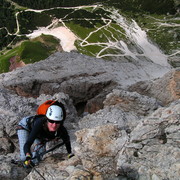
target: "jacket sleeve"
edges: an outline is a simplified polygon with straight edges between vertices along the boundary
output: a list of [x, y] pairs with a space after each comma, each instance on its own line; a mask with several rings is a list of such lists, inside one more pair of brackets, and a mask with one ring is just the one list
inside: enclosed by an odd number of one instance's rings
[[62, 125], [60, 129], [61, 135], [61, 137], [64, 143], [65, 143], [66, 149], [69, 154], [71, 153], [71, 144], [69, 135], [66, 128], [63, 126]]
[[43, 127], [43, 121], [41, 120], [37, 120], [33, 126], [28, 138], [24, 146], [24, 150], [25, 156], [28, 152], [29, 153], [31, 154], [31, 150], [30, 149], [35, 139], [36, 139], [39, 132]]

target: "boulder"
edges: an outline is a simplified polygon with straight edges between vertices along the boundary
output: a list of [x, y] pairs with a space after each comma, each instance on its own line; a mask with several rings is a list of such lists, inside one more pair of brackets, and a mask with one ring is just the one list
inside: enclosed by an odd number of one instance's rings
[[167, 73], [161, 78], [159, 78], [153, 81], [149, 81], [139, 82], [133, 85], [128, 88], [129, 91], [135, 91], [141, 94], [156, 98], [157, 99], [164, 105], [166, 105], [176, 100], [180, 99], [180, 68], [176, 68]]
[[103, 103], [104, 107], [104, 108], [92, 114], [88, 114], [79, 120], [78, 124], [81, 129], [86, 128], [92, 128], [96, 126], [99, 126], [104, 125], [110, 123], [114, 124], [118, 124], [120, 128], [129, 132], [139, 123], [141, 119], [150, 114], [155, 110], [160, 107], [159, 103], [158, 102], [155, 98], [149, 98], [151, 97], [141, 95], [135, 92], [130, 92], [120, 89], [114, 89], [113, 91], [106, 96], [106, 98]]
[[105, 107], [107, 107], [113, 105], [114, 105], [120, 109], [121, 109], [126, 112], [134, 112], [138, 115], [143, 115], [143, 116], [147, 115], [151, 113], [155, 110], [160, 106], [158, 102], [155, 98], [152, 98], [147, 96], [143, 96], [135, 92], [130, 92], [123, 90], [118, 89], [114, 89], [112, 92], [107, 95], [105, 101], [103, 102]]
[[0, 138], [0, 155], [5, 155], [9, 153], [13, 153], [15, 148], [13, 143], [11, 142], [10, 138], [4, 137], [5, 138]]
[[119, 130], [118, 126], [109, 124], [108, 125], [100, 126], [90, 129], [84, 129], [77, 132], [76, 133], [77, 138], [77, 142], [79, 146], [75, 147], [75, 151], [77, 156], [81, 159], [83, 166], [83, 167], [87, 169], [94, 174], [107, 174], [111, 175], [116, 173], [116, 170], [114, 165], [116, 160], [116, 156], [118, 152], [122, 150], [124, 145], [128, 139], [126, 132], [122, 131]]
[[[160, 66], [160, 65], [145, 61], [141, 61], [136, 63], [126, 62], [121, 62], [121, 59], [114, 61], [107, 61], [102, 59], [98, 59], [84, 55], [73, 52], [71, 53], [59, 52], [52, 55], [45, 60], [32, 64], [27, 65], [21, 68], [18, 68], [12, 72], [6, 73], [0, 75], [0, 86], [15, 91], [18, 95], [28, 97], [37, 97], [41, 94], [47, 94], [52, 95], [56, 93], [63, 92], [69, 95], [71, 99], [73, 99], [74, 104], [81, 102], [85, 102], [89, 100], [102, 93], [102, 91], [104, 95], [102, 96], [105, 97], [108, 92], [118, 85], [124, 88], [135, 83], [140, 81], [152, 79], [157, 78], [162, 76], [169, 71], [169, 67]], [[103, 92], [109, 91], [106, 93]]]

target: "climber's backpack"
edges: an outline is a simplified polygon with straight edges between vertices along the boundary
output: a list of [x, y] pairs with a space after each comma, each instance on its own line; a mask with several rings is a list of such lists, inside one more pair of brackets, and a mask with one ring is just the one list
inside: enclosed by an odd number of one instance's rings
[[37, 115], [46, 115], [47, 109], [57, 101], [51, 100], [47, 100], [47, 101], [40, 105], [39, 106], [37, 110]]
[[[29, 131], [31, 130], [34, 123], [37, 117], [45, 117], [43, 116], [46, 115], [47, 109], [52, 105], [57, 105], [62, 108], [63, 114], [63, 119], [61, 123], [62, 124], [63, 124], [66, 117], [66, 111], [64, 105], [60, 102], [53, 100], [47, 100], [47, 101], [40, 105], [39, 106], [37, 109], [36, 115], [35, 116], [31, 116], [27, 117], [27, 121], [28, 129], [27, 129], [20, 125], [17, 125], [16, 130], [20, 130], [23, 129]], [[42, 120], [46, 120], [43, 118], [42, 118]]]

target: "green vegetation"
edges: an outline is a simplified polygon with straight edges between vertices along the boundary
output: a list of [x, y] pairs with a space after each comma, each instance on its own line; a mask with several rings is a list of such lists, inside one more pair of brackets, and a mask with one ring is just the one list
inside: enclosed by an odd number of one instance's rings
[[15, 32], [14, 30], [16, 27], [15, 15], [16, 11], [15, 12], [15, 7], [5, 0], [0, 0], [0, 28], [5, 27], [12, 33]]
[[[2, 50], [2, 48], [7, 46], [7, 45], [16, 37], [7, 33], [9, 32], [10, 33], [14, 33], [16, 29], [15, 12], [15, 7], [8, 2], [4, 0], [0, 0], [0, 50]], [[6, 31], [8, 30], [8, 32]]]
[[0, 50], [4, 49], [5, 47], [9, 48], [8, 45], [13, 42], [13, 44], [23, 39], [27, 39], [23, 36], [19, 37], [20, 36], [13, 35], [17, 30], [17, 26], [15, 16], [16, 13], [21, 10], [26, 8], [24, 8], [19, 6], [15, 6], [16, 4], [11, 1], [4, 0], [0, 0]]
[[[179, 18], [175, 18], [175, 16], [169, 15], [163, 15], [151, 14], [147, 15], [143, 14], [145, 15], [138, 15], [134, 16], [134, 18], [136, 21], [140, 26], [140, 27], [146, 31], [150, 39], [154, 41], [166, 54], [171, 54], [174, 49], [179, 49], [180, 47], [179, 40], [180, 42], [180, 30], [178, 26], [174, 26], [174, 24], [180, 24], [180, 22]], [[169, 24], [166, 26], [167, 22]]]
[[[52, 7], [57, 7], [62, 6], [63, 2], [64, 2], [64, 0], [63, 0], [59, 1], [55, 0], [32, 0], [34, 1], [30, 0], [13, 0], [13, 1], [22, 6], [28, 7], [29, 8], [40, 9], [44, 9]], [[69, 1], [69, 4], [72, 3], [71, 0], [65, 0], [66, 1], [67, 1], [67, 4]]]
[[25, 64], [37, 62], [46, 58], [52, 54], [52, 53], [56, 52], [59, 46], [59, 40], [58, 40], [52, 36], [48, 35], [43, 35], [43, 33], [40, 37], [36, 38], [31, 41], [25, 41], [21, 43], [21, 45], [9, 51], [4, 55], [0, 56], [0, 73], [7, 72], [9, 71], [9, 68], [10, 64], [9, 59], [14, 56], [18, 56], [20, 57], [19, 60], [22, 60]]
[[25, 62], [26, 64], [30, 62], [33, 63], [39, 61], [48, 57], [49, 55], [49, 54], [46, 48], [45, 48], [41, 42], [36, 41], [36, 42], [27, 41], [22, 43], [19, 50], [19, 54], [21, 58], [21, 60]]
[[28, 11], [28, 12], [23, 11], [23, 12], [19, 14], [20, 33], [25, 34], [29, 32], [30, 31], [37, 29], [37, 27], [41, 27], [49, 25], [51, 23], [52, 19], [50, 16], [43, 12], [39, 13]]
[[100, 45], [89, 45], [85, 47], [82, 48], [80, 45], [81, 41], [77, 41], [76, 40], [75, 45], [78, 49], [80, 53], [81, 51], [81, 53], [89, 56], [94, 56], [92, 57], [96, 56], [97, 52], [101, 51], [103, 48], [103, 47], [98, 46]]
[[149, 31], [148, 34], [158, 45], [166, 54], [172, 54], [174, 49], [180, 49], [180, 43], [179, 45], [180, 37], [180, 30], [177, 28], [173, 30], [171, 29], [173, 28], [163, 27], [165, 28], [161, 27], [163, 28], [159, 31], [157, 30], [155, 34], [153, 31]]
[[174, 14], [176, 11], [176, 5], [177, 3], [173, 0], [110, 0], [106, 1], [102, 0], [84, 0], [86, 1], [78, 0], [62, 0], [60, 1], [54, 0], [14, 0], [12, 1], [16, 2], [20, 5], [31, 8], [38, 9], [43, 9], [53, 7], [65, 7], [80, 6], [84, 5], [101, 4], [108, 6], [113, 6], [124, 11], [140, 12], [141, 11], [152, 13], [163, 14], [169, 13]]
[[1, 39], [0, 44], [0, 49], [4, 49], [2, 48], [5, 47], [15, 39], [16, 37], [17, 36], [8, 34], [5, 28], [1, 28], [3, 29], [0, 29], [0, 41]]
[[59, 8], [61, 9], [51, 9], [46, 11], [46, 14], [50, 15], [57, 18], [63, 18], [74, 11], [74, 9], [65, 9]]
[[7, 52], [6, 54], [1, 56], [0, 59], [0, 73], [8, 72], [9, 70], [10, 63], [9, 60], [10, 58], [17, 55], [19, 50], [19, 48], [17, 47], [13, 49], [9, 51], [8, 50], [8, 54]]
[[[96, 56], [101, 51], [100, 55], [111, 54], [122, 54], [120, 50], [107, 43], [115, 43], [121, 40], [126, 42], [128, 46], [134, 48], [135, 45], [132, 44], [131, 40], [126, 37], [124, 30], [111, 16], [112, 9], [113, 5], [119, 13], [125, 17], [129, 23], [133, 18], [143, 30], [145, 30], [150, 40], [159, 46], [166, 54], [170, 54], [175, 50], [179, 49], [180, 33], [179, 26], [175, 26], [172, 24], [180, 24], [179, 16], [176, 12], [176, 8], [180, 5], [171, 0], [156, 0], [158, 1], [150, 0], [112, 0], [108, 1], [100, 0], [88, 0], [84, 1], [80, 0], [64, 0], [60, 1], [52, 0], [5, 0], [0, 0], [0, 48], [1, 52], [0, 61], [0, 72], [7, 72], [9, 69], [9, 58], [16, 55], [20, 56], [20, 60], [22, 60], [26, 63], [32, 63], [44, 59], [57, 50], [59, 46], [59, 40], [51, 36], [43, 35], [30, 41], [27, 39], [26, 34], [28, 34], [39, 27], [44, 27], [50, 25], [53, 19], [56, 18], [61, 19], [63, 23], [57, 22], [56, 27], [65, 23], [68, 28], [78, 37], [78, 40], [74, 43], [79, 52], [92, 56]], [[100, 8], [85, 7], [80, 9], [74, 8], [58, 8], [61, 7], [68, 7], [84, 5], [90, 5], [93, 4], [103, 4], [108, 9]], [[53, 9], [45, 10], [42, 12], [25, 11], [26, 8], [45, 9], [52, 7], [59, 7]], [[17, 36], [17, 28], [15, 15], [19, 11], [18, 17], [20, 31]], [[23, 43], [14, 49], [15, 45], [20, 41], [24, 41]], [[165, 26], [167, 22], [169, 26]]]
[[[109, 42], [109, 41], [116, 42], [119, 40], [127, 40], [124, 34], [124, 31], [119, 25], [112, 23], [108, 26], [106, 28], [105, 24], [103, 28], [102, 29], [102, 25], [98, 23], [99, 24], [94, 24], [94, 28], [83, 28], [85, 27], [78, 25], [80, 24], [75, 24], [75, 22], [71, 21], [70, 23], [66, 23], [66, 26], [70, 28], [81, 40], [77, 40], [75, 43], [75, 45], [79, 52], [91, 56], [96, 56], [99, 52], [105, 48]], [[109, 47], [109, 48], [105, 50], [100, 54], [102, 55], [106, 53], [111, 54], [116, 54], [121, 53], [119, 50], [113, 47]], [[84, 40], [86, 37], [86, 41], [85, 42], [81, 41]], [[91, 33], [94, 31], [96, 31], [95, 33]], [[92, 23], [94, 22], [88, 21]], [[101, 43], [105, 43], [104, 45]], [[89, 44], [85, 43], [88, 42]], [[102, 44], [97, 44], [100, 43]], [[99, 27], [99, 31], [98, 29]], [[82, 46], [81, 44], [82, 42]]]

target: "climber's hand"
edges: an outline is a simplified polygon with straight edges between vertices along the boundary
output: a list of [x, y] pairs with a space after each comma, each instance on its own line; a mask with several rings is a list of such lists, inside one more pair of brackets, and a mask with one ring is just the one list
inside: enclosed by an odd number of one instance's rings
[[26, 160], [24, 162], [23, 166], [26, 168], [30, 168], [34, 165], [33, 164], [31, 161], [32, 159], [30, 154], [27, 154], [26, 156]]

